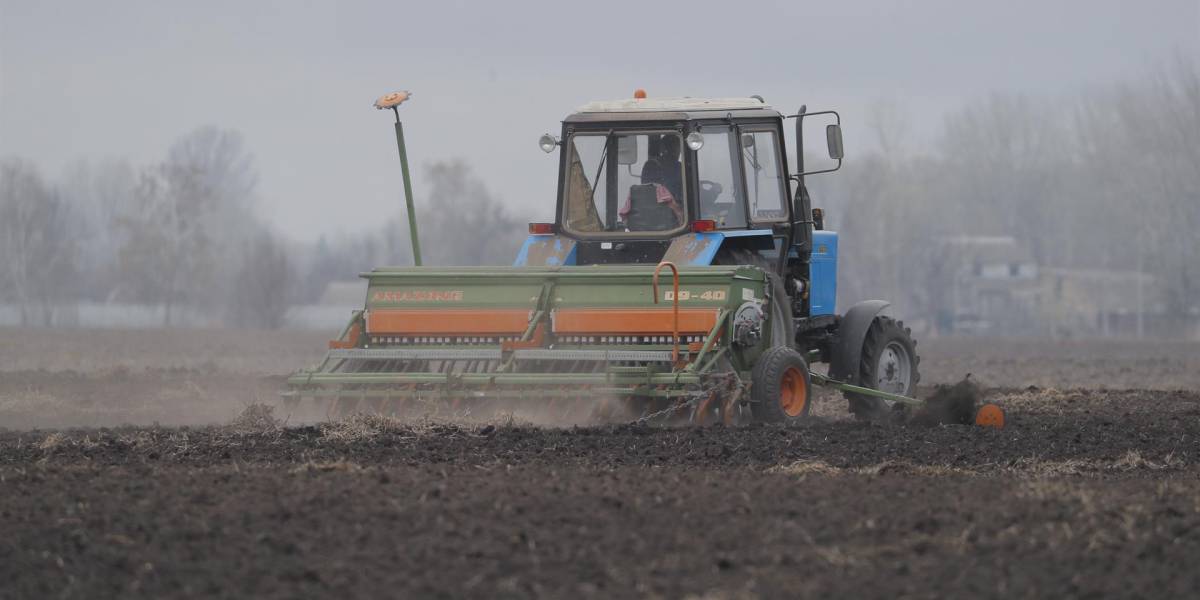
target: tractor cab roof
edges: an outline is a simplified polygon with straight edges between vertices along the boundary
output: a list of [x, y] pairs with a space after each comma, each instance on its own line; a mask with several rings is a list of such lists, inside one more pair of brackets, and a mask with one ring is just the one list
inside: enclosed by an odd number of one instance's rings
[[758, 98], [700, 98], [682, 97], [678, 98], [641, 98], [588, 102], [564, 120], [569, 123], [608, 121], [677, 121], [721, 118], [728, 116], [733, 118], [762, 117], [781, 117], [780, 113]]

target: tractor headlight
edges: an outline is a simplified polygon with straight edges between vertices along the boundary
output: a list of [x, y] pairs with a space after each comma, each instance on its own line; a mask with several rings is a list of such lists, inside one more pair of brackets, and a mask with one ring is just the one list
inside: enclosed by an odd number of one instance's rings
[[686, 142], [689, 148], [693, 151], [698, 151], [704, 146], [704, 137], [698, 132], [692, 132], [686, 136]]
[[553, 135], [547, 133], [541, 136], [539, 140], [539, 146], [544, 152], [549, 153], [553, 152], [559, 142]]

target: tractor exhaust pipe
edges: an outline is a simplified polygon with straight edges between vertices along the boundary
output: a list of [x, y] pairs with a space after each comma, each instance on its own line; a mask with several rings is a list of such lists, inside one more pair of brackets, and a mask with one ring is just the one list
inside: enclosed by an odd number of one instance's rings
[[406, 199], [407, 211], [414, 262], [414, 266], [421, 266], [422, 262], [418, 237], [418, 233], [409, 168], [404, 140], [403, 127], [398, 114], [398, 106], [412, 96], [411, 92], [405, 91], [389, 93], [375, 101], [374, 106], [379, 110], [392, 109], [395, 116], [395, 129], [402, 172], [403, 182]]

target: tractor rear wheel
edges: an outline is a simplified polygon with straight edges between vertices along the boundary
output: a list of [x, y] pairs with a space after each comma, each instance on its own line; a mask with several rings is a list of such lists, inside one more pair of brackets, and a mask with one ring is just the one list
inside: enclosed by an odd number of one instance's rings
[[[919, 361], [911, 331], [901, 322], [888, 317], [881, 316], [875, 318], [865, 338], [860, 358], [857, 385], [894, 394], [913, 397], [920, 377], [918, 369]], [[893, 408], [894, 402], [864, 394], [846, 393], [850, 411], [856, 418], [866, 420], [876, 419], [888, 415]]]
[[766, 351], [756, 363], [752, 371], [751, 410], [756, 420], [766, 422], [795, 422], [808, 417], [811, 406], [811, 384], [807, 362], [799, 352], [788, 346], [775, 346]]

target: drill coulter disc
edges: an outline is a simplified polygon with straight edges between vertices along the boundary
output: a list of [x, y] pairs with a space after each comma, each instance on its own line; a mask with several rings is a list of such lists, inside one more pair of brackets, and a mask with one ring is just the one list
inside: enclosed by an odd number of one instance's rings
[[952, 385], [938, 385], [934, 393], [925, 403], [924, 407], [916, 411], [912, 418], [913, 422], [928, 424], [950, 424], [973, 425], [998, 428], [1004, 428], [1004, 413], [998, 405], [990, 403], [979, 405], [983, 394], [979, 386], [968, 375], [961, 381]]
[[979, 426], [1001, 429], [1005, 426], [1005, 416], [1001, 408], [995, 404], [988, 403], [981, 406], [975, 417], [975, 424]]

